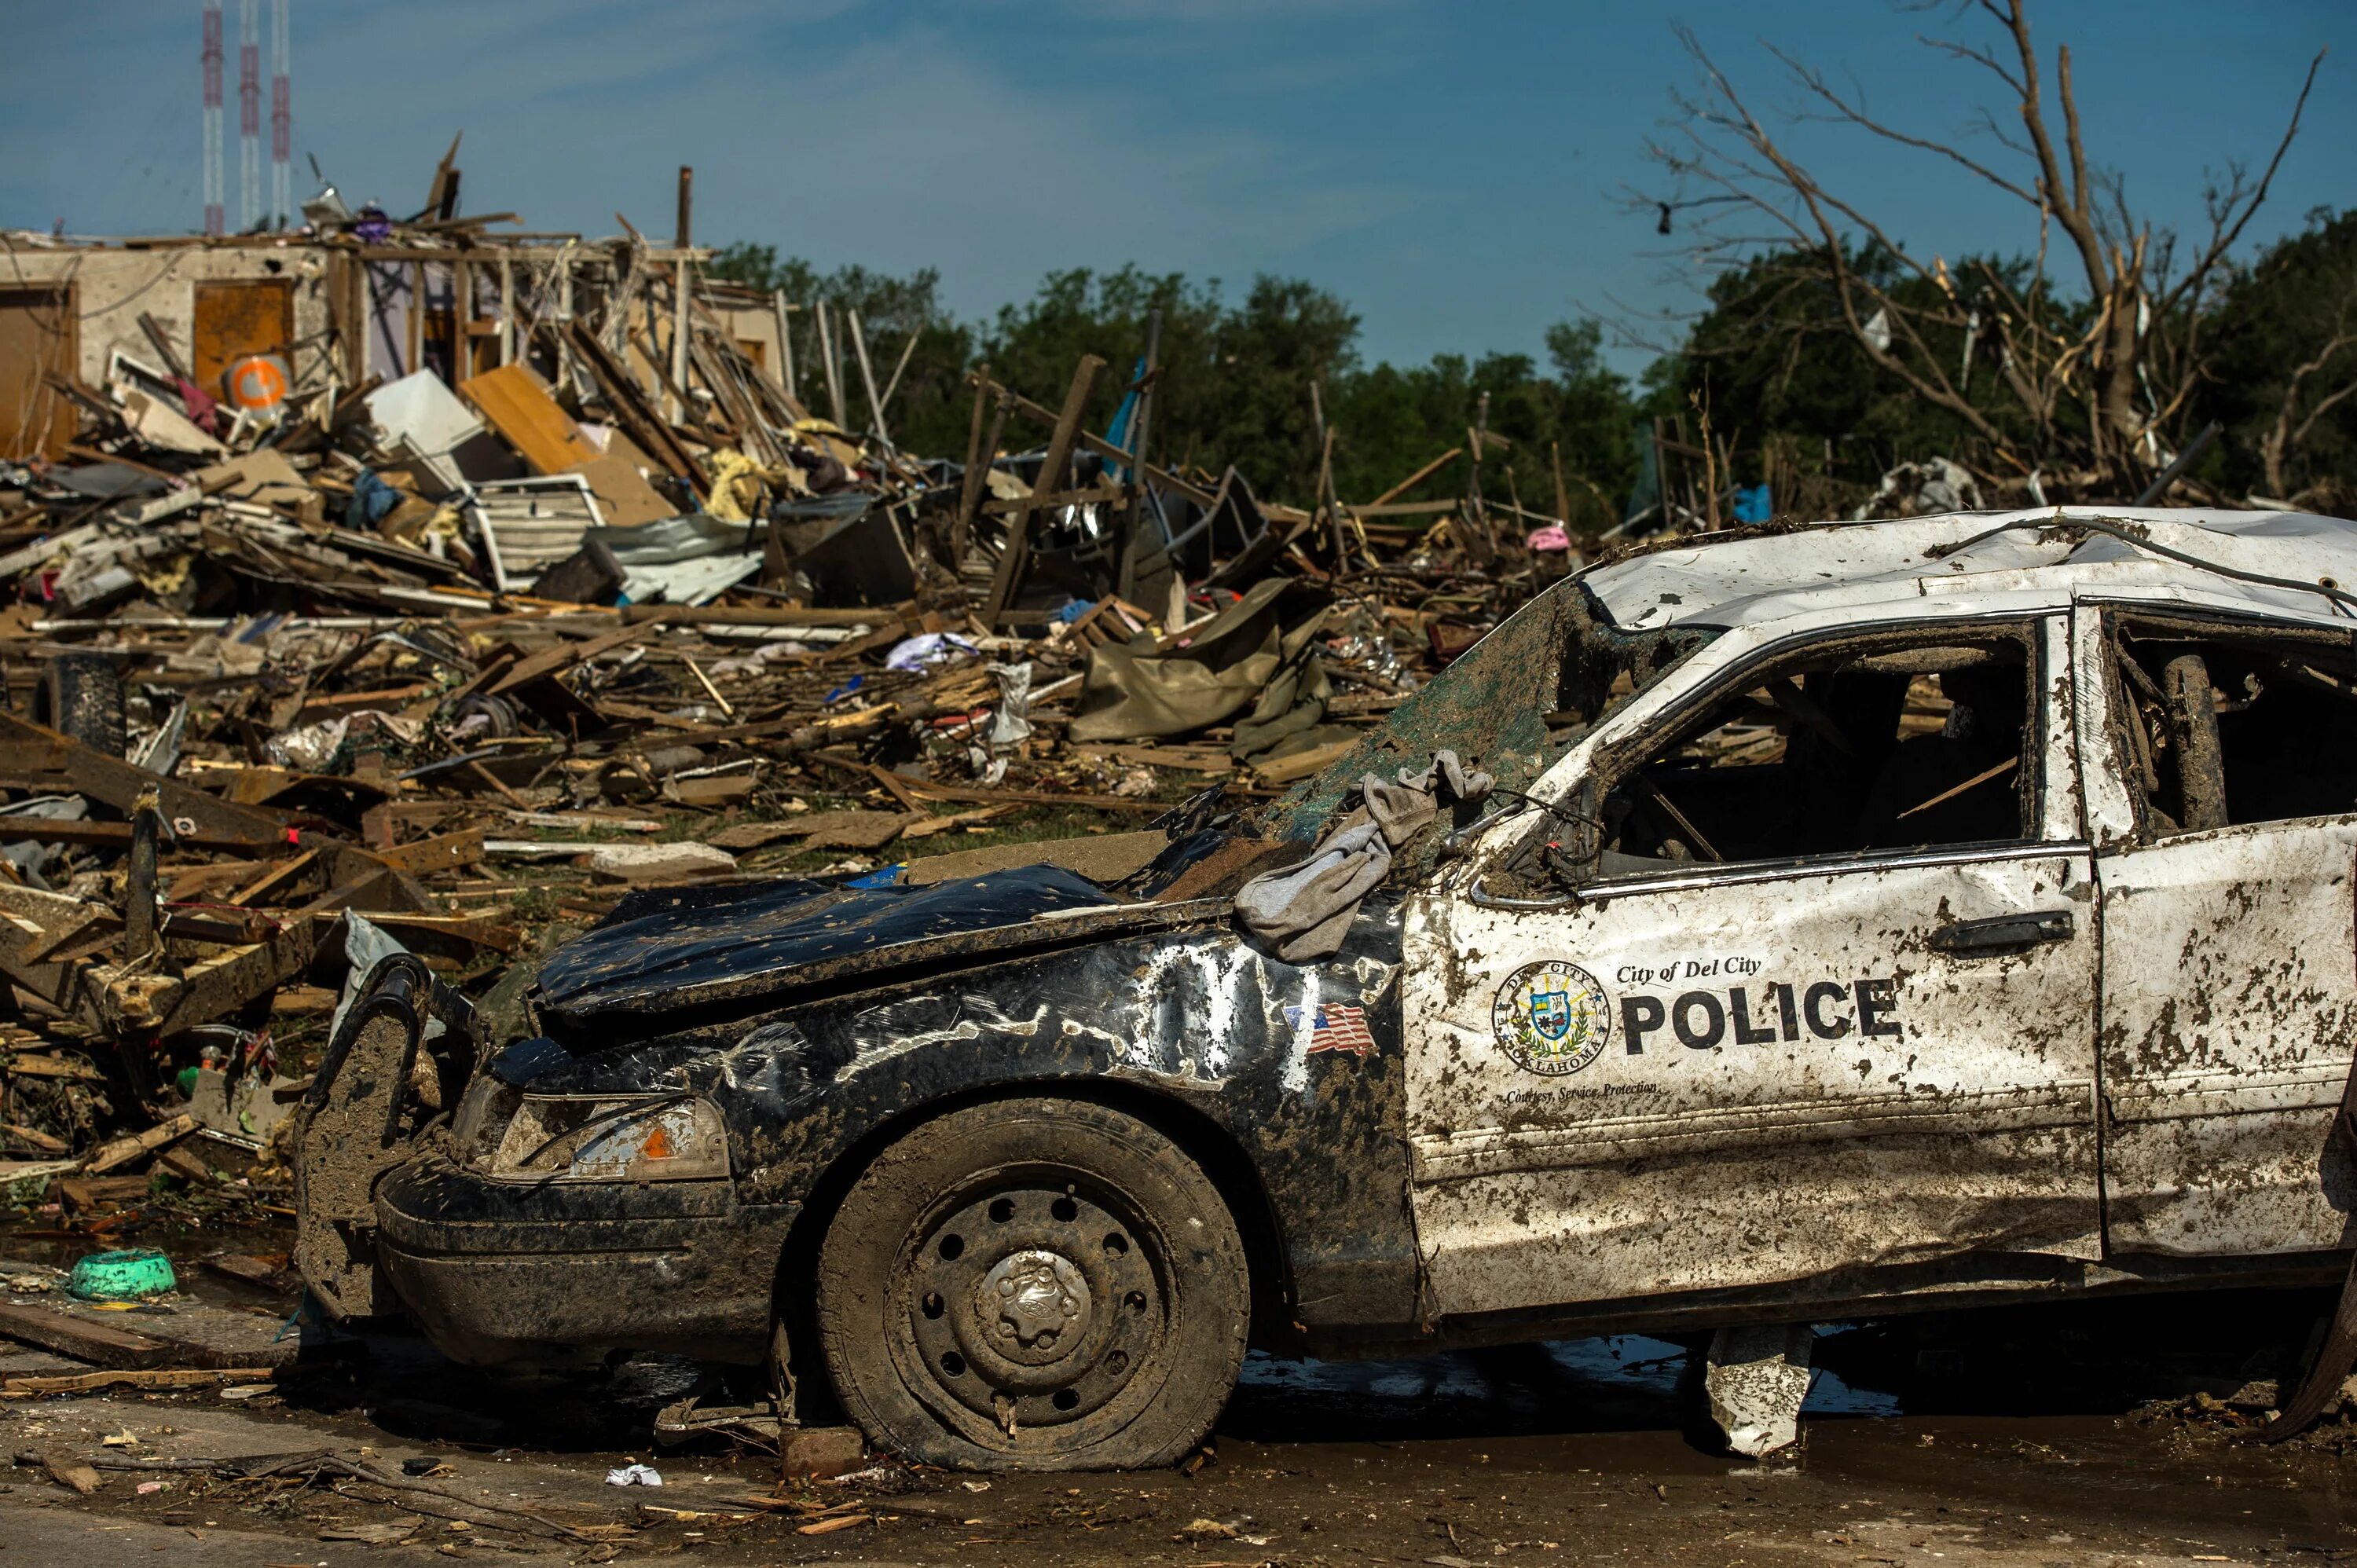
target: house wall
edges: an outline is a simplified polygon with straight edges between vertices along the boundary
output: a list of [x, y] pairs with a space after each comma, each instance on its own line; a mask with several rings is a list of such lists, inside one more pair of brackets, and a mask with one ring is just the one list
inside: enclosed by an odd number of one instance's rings
[[[115, 349], [157, 370], [156, 356], [138, 321], [142, 311], [155, 316], [185, 368], [193, 362], [197, 285], [200, 284], [282, 279], [292, 283], [294, 333], [298, 346], [291, 357], [297, 385], [319, 384], [332, 373], [326, 252], [297, 245], [276, 247], [208, 247], [191, 245], [136, 250], [14, 251], [8, 260], [12, 284], [26, 285], [71, 285], [78, 317], [75, 360], [79, 379], [94, 388], [102, 384], [111, 354]], [[223, 389], [215, 386], [205, 389], [218, 397]]]

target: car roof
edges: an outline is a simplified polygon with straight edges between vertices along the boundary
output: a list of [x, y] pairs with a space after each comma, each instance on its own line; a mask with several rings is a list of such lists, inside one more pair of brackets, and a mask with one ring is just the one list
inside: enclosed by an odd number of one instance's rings
[[1841, 610], [1878, 620], [1889, 607], [1940, 596], [1954, 611], [1956, 596], [2047, 595], [2058, 606], [2092, 591], [2105, 597], [2245, 601], [2254, 608], [2309, 619], [2349, 615], [2348, 607], [2300, 584], [2337, 589], [2357, 583], [2357, 522], [2309, 513], [2067, 506], [1814, 526], [1775, 532], [1698, 536], [1591, 569], [1579, 577], [1616, 627], [1631, 632], [1676, 627], [1729, 628]]

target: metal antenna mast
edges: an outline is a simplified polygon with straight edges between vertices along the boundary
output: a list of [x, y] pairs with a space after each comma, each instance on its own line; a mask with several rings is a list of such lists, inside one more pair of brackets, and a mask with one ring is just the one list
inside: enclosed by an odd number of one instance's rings
[[291, 75], [289, 59], [289, 0], [273, 0], [272, 109], [272, 223], [276, 229], [288, 227], [295, 210], [291, 191]]
[[204, 203], [204, 233], [217, 236], [224, 232], [222, 151], [223, 50], [223, 22], [221, 0], [207, 0], [202, 16]]
[[242, 209], [241, 231], [252, 231], [261, 220], [261, 191], [259, 160], [261, 110], [261, 81], [258, 13], [258, 0], [242, 0], [241, 87], [241, 141]]

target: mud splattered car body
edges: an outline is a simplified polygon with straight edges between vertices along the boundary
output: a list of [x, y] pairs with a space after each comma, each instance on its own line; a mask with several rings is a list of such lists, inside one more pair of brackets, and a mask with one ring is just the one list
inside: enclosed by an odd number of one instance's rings
[[[796, 883], [635, 897], [540, 971], [524, 1041], [484, 1040], [466, 1003], [398, 961], [373, 981], [315, 1083], [302, 1132], [303, 1267], [332, 1313], [405, 1311], [453, 1353], [482, 1361], [567, 1347], [643, 1348], [752, 1361], [811, 1325], [815, 1261], [862, 1173], [927, 1126], [1017, 1095], [1101, 1108], [1152, 1131], [1215, 1187], [1248, 1260], [1256, 1338], [1327, 1354], [1593, 1328], [1802, 1319], [2009, 1295], [2328, 1276], [2357, 1185], [2327, 1142], [2357, 1018], [2357, 662], [2351, 638], [2357, 528], [2314, 516], [2066, 510], [1926, 519], [1680, 543], [1589, 571], [1542, 595], [1259, 822], [1181, 823], [1155, 865], [1113, 887], [1042, 866], [914, 887]], [[1480, 760], [1501, 789], [1409, 846], [1331, 958], [1286, 964], [1249, 946], [1230, 915], [1243, 874], [1305, 855], [1364, 773], [1446, 747]], [[1080, 1276], [1042, 1242], [1011, 1280], [1096, 1332]], [[1056, 1418], [1023, 1385], [997, 1407], [999, 1425]]]

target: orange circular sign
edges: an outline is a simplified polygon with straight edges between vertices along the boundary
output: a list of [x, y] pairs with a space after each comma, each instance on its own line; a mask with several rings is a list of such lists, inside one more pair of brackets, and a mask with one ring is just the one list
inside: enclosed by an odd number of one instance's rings
[[253, 355], [231, 364], [224, 376], [229, 403], [240, 409], [264, 410], [274, 408], [284, 402], [289, 390], [289, 373], [285, 361], [274, 355]]

